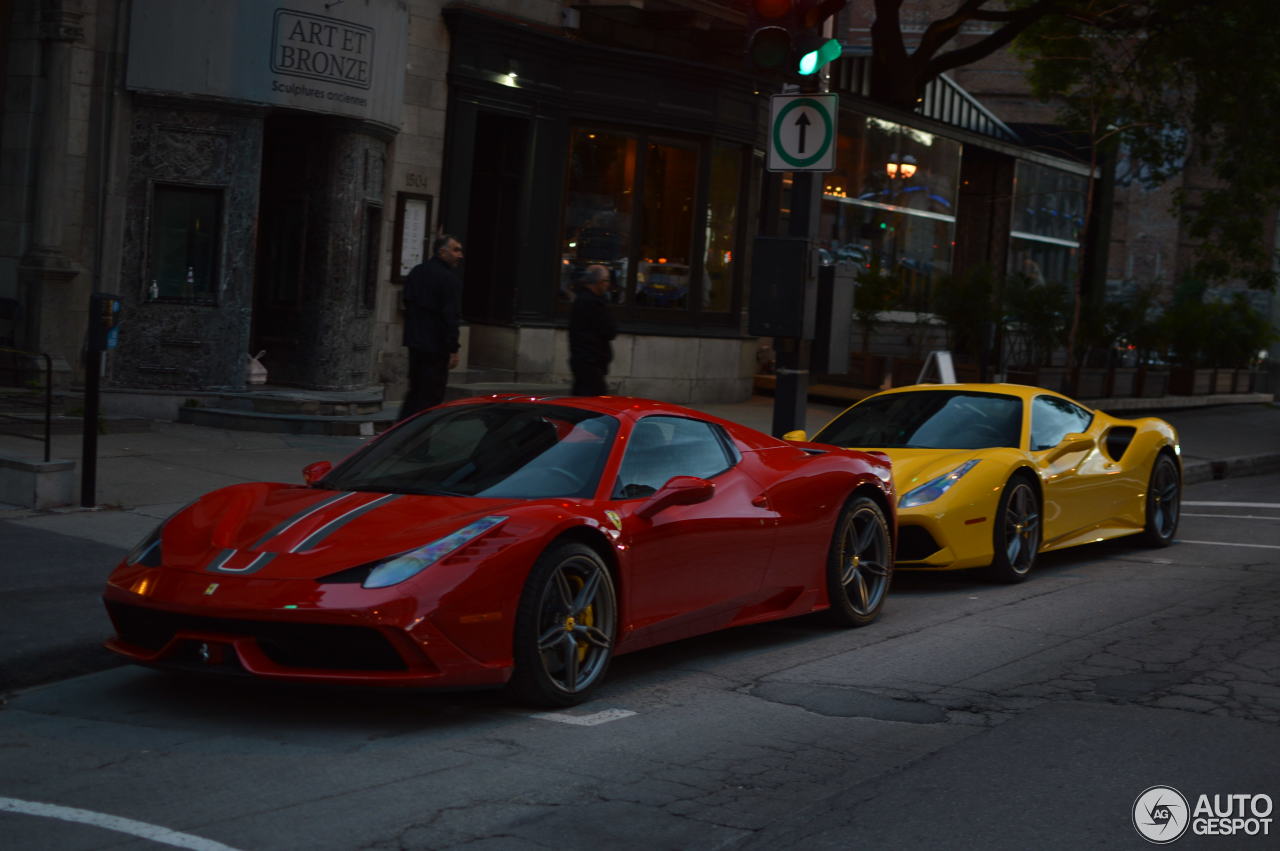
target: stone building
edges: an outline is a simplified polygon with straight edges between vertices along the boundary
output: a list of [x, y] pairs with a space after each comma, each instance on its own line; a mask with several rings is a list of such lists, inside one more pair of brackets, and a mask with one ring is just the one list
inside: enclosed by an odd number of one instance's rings
[[[400, 283], [439, 231], [454, 233], [465, 243], [466, 366], [517, 382], [567, 384], [566, 310], [578, 274], [591, 262], [609, 266], [621, 330], [611, 379], [619, 392], [685, 402], [736, 400], [750, 394], [758, 341], [746, 333], [752, 237], [783, 228], [791, 176], [763, 172], [770, 89], [749, 73], [742, 55], [746, 15], [731, 2], [607, 5], [536, 0], [444, 4], [427, 0], [0, 0], [0, 92], [0, 296], [22, 308], [14, 338], [19, 348], [52, 353], [69, 380], [78, 380], [90, 292], [114, 292], [124, 301], [118, 347], [107, 356], [104, 383], [116, 396], [167, 400], [150, 412], [164, 412], [198, 392], [244, 389], [248, 359], [260, 351], [272, 383], [314, 390], [383, 389], [397, 399], [404, 382]], [[1086, 179], [1079, 163], [1031, 149], [953, 81], [938, 81], [917, 114], [889, 114], [866, 101], [855, 56], [831, 76], [841, 95], [838, 168], [824, 183], [819, 241], [829, 258], [859, 263], [874, 254], [921, 287], [966, 264], [1001, 262], [1024, 242], [1042, 263], [1074, 263], [1079, 249], [1049, 221], [1018, 220], [1006, 201], [1016, 178], [1060, 188]], [[886, 163], [912, 156], [912, 175], [886, 173]]]

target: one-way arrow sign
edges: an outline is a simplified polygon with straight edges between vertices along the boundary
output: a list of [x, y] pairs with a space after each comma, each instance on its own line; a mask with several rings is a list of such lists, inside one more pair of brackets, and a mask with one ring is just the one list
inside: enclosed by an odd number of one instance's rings
[[831, 171], [835, 164], [835, 142], [838, 119], [838, 95], [833, 93], [774, 96], [771, 99], [771, 114], [767, 168], [771, 171]]

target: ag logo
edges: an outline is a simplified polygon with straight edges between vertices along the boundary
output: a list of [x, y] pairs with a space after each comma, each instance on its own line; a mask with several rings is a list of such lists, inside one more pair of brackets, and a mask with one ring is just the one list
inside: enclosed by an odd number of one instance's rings
[[1134, 802], [1132, 816], [1134, 827], [1144, 839], [1157, 844], [1167, 844], [1180, 838], [1188, 827], [1190, 812], [1185, 797], [1170, 786], [1153, 786], [1142, 792]]

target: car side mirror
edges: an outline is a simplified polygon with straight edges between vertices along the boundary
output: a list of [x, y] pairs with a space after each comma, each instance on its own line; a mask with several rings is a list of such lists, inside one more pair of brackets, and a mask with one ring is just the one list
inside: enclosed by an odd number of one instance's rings
[[648, 519], [669, 507], [677, 505], [691, 505], [707, 501], [713, 496], [715, 485], [708, 480], [692, 476], [676, 476], [667, 481], [637, 512], [638, 516]]
[[793, 442], [807, 442], [808, 438], [806, 430], [801, 429], [786, 432], [782, 437], [783, 440]]
[[333, 466], [331, 462], [327, 461], [318, 461], [305, 466], [302, 471], [305, 483], [312, 486], [321, 480], [332, 470]]
[[1097, 445], [1093, 437], [1080, 433], [1072, 433], [1065, 436], [1057, 445], [1052, 448], [1051, 458], [1055, 460], [1065, 455], [1076, 452], [1086, 451], [1092, 449]]

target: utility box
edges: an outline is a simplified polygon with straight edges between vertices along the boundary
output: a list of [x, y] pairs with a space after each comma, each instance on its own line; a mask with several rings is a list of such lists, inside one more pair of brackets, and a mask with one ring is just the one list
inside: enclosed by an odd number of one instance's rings
[[854, 267], [848, 263], [839, 263], [820, 267], [817, 278], [816, 313], [817, 319], [811, 357], [811, 372], [818, 374], [845, 374], [849, 372], [850, 362], [850, 341], [856, 281]]
[[748, 331], [751, 335], [811, 339], [814, 335], [816, 303], [816, 282], [812, 273], [812, 251], [808, 239], [803, 237], [777, 237], [757, 236], [754, 241], [751, 270]]

